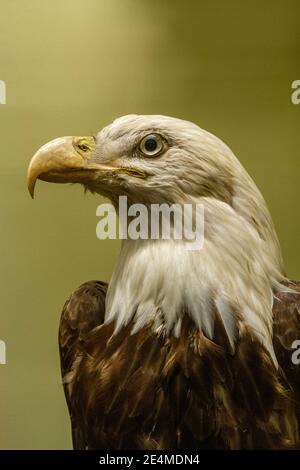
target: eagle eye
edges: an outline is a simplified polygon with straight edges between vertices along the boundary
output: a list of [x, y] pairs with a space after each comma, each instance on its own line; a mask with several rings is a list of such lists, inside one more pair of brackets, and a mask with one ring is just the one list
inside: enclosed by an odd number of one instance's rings
[[160, 135], [156, 134], [151, 134], [146, 136], [140, 141], [139, 148], [143, 155], [148, 156], [154, 156], [161, 152], [161, 151], [163, 147], [163, 141]]

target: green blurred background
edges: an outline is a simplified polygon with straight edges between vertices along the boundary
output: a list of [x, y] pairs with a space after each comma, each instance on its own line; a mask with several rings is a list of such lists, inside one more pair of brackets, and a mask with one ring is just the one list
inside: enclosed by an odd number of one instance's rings
[[60, 311], [65, 299], [76, 286], [90, 278], [109, 280], [119, 247], [119, 242], [97, 240], [95, 233], [97, 219], [95, 213], [100, 198], [84, 194], [80, 187], [38, 183], [35, 202], [27, 194], [25, 177], [28, 161], [39, 146], [59, 135], [89, 135], [119, 116], [129, 113], [158, 113], [189, 119], [216, 134], [228, 143], [261, 188], [272, 212], [282, 245], [287, 271], [290, 277], [300, 278], [299, 231], [299, 188], [300, 106], [291, 104], [291, 82], [300, 78], [300, 4], [298, 0], [233, 1], [77, 0], [0, 0], [0, 79], [6, 81], [7, 105], [0, 105], [1, 167], [0, 203], [1, 301], [0, 336], [7, 343], [7, 365], [0, 365], [0, 448], [17, 449], [70, 448], [71, 444], [67, 412], [60, 380], [57, 334]]

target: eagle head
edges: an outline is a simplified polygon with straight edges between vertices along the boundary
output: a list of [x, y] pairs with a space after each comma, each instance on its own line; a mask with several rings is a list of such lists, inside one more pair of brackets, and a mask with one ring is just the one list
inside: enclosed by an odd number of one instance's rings
[[56, 139], [43, 146], [34, 156], [28, 169], [28, 186], [32, 197], [37, 179], [59, 183], [74, 182], [81, 183], [89, 190], [108, 196], [114, 203], [119, 195], [127, 195], [132, 202], [156, 203], [163, 202], [171, 203], [185, 201], [192, 197], [212, 197], [230, 204], [234, 196], [234, 180], [243, 169], [227, 146], [219, 139], [190, 122], [174, 118], [155, 115], [148, 116], [128, 115], [116, 120], [93, 137], [65, 137]]
[[226, 144], [215, 136], [190, 122], [170, 117], [155, 115], [129, 115], [117, 119], [94, 136], [84, 137], [64, 137], [53, 140], [39, 149], [30, 162], [28, 173], [28, 188], [33, 197], [36, 179], [60, 183], [81, 183], [87, 190], [107, 196], [117, 208], [119, 196], [126, 195], [130, 203], [142, 203], [147, 205], [161, 203], [202, 203], [205, 210], [205, 240], [201, 253], [186, 253], [179, 244], [162, 244], [160, 240], [145, 242], [142, 249], [138, 249], [138, 242], [125, 244], [121, 251], [120, 259], [110, 284], [107, 301], [107, 319], [117, 319], [120, 326], [135, 317], [137, 328], [151, 318], [162, 318], [161, 322], [179, 331], [181, 311], [187, 310], [195, 322], [210, 338], [213, 334], [213, 308], [217, 309], [228, 331], [228, 335], [232, 345], [244, 324], [248, 326], [271, 351], [272, 309], [272, 293], [274, 288], [279, 288], [283, 277], [282, 261], [279, 244], [269, 211], [260, 192], [247, 172]]

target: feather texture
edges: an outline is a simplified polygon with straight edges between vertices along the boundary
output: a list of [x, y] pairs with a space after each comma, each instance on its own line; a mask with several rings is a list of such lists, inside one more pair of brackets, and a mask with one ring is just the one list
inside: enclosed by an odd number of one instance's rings
[[[201, 449], [208, 448], [231, 449], [250, 449], [254, 448], [283, 449], [299, 447], [299, 439], [300, 387], [297, 366], [291, 362], [292, 342], [300, 337], [300, 298], [297, 293], [277, 292], [274, 304], [274, 346], [279, 365], [277, 369], [268, 352], [249, 328], [245, 330], [232, 351], [225, 326], [216, 313], [214, 335], [211, 339], [197, 329], [187, 314], [183, 318], [180, 338], [167, 334], [163, 329], [155, 334], [150, 325], [146, 325], [136, 333], [132, 333], [133, 322], [114, 334], [114, 322], [104, 323], [106, 286], [102, 283], [90, 282], [80, 287], [65, 304], [62, 315], [59, 335], [63, 378], [73, 431], [74, 447], [96, 449]], [[289, 286], [300, 292], [300, 284], [289, 282]]]

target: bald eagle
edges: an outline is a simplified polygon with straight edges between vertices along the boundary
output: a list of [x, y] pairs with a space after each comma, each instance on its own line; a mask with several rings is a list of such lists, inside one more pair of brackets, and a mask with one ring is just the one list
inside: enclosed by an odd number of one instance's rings
[[300, 336], [300, 283], [289, 281], [285, 276], [279, 243], [268, 208], [256, 185], [232, 152], [221, 140], [190, 122], [158, 115], [129, 115], [117, 119], [93, 137], [65, 137], [56, 139], [41, 147], [31, 160], [28, 171], [28, 188], [33, 197], [36, 179], [60, 183], [80, 183], [89, 191], [108, 197], [117, 209], [119, 196], [126, 195], [129, 203], [158, 204], [202, 203], [205, 210], [205, 233], [203, 249], [187, 251], [180, 240], [127, 239], [123, 241], [119, 258], [109, 285], [99, 281], [87, 282], [74, 291], [63, 307], [59, 331], [59, 343], [63, 384], [72, 427], [74, 449], [286, 449], [299, 447], [300, 391], [300, 375], [297, 364], [292, 359], [294, 343]]

